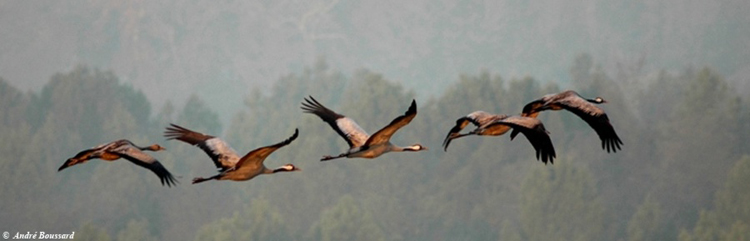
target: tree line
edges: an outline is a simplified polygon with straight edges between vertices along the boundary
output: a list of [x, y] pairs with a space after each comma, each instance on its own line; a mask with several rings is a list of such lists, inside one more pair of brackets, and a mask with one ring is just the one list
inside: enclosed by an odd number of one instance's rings
[[[195, 94], [184, 103], [167, 103], [155, 111], [143, 92], [121, 81], [111, 72], [82, 66], [53, 76], [40, 92], [22, 92], [0, 78], [0, 168], [2, 217], [0, 225], [10, 231], [76, 232], [76, 238], [96, 240], [171, 239], [220, 240], [726, 240], [749, 240], [750, 227], [750, 159], [747, 149], [750, 130], [750, 107], [747, 98], [734, 91], [719, 73], [709, 67], [635, 75], [630, 81], [611, 77], [584, 54], [571, 65], [570, 74], [575, 81], [565, 86], [528, 77], [507, 79], [488, 71], [462, 75], [444, 93], [418, 98], [418, 116], [392, 138], [394, 143], [409, 144], [419, 142], [431, 148], [430, 152], [389, 154], [373, 160], [345, 159], [321, 163], [320, 156], [345, 150], [347, 145], [323, 121], [298, 109], [303, 98], [310, 95], [355, 120], [366, 130], [374, 132], [402, 113], [416, 94], [378, 73], [363, 69], [349, 75], [332, 70], [322, 61], [278, 79], [270, 89], [248, 89], [244, 108], [236, 112], [228, 126], [223, 126], [218, 115]], [[566, 89], [574, 89], [586, 97], [602, 96], [610, 102], [602, 106], [625, 144], [620, 152], [609, 154], [601, 149], [597, 135], [581, 120], [568, 112], [551, 112], [540, 116], [549, 132], [559, 156], [554, 165], [544, 165], [534, 159], [533, 150], [524, 140], [509, 141], [507, 136], [455, 140], [448, 152], [441, 151], [440, 144], [456, 119], [475, 110], [517, 115], [526, 102]], [[241, 153], [282, 140], [296, 128], [300, 129], [299, 139], [266, 159], [266, 165], [295, 163], [303, 172], [260, 177], [247, 182], [221, 182], [189, 185], [190, 178], [214, 173], [214, 167], [200, 149], [178, 142], [165, 140], [162, 134], [169, 122], [223, 138]], [[152, 154], [182, 182], [177, 187], [164, 188], [153, 175], [134, 165], [93, 161], [58, 173], [55, 168], [79, 150], [122, 137], [143, 145], [159, 142], [168, 151]], [[625, 84], [640, 80], [637, 86]]]

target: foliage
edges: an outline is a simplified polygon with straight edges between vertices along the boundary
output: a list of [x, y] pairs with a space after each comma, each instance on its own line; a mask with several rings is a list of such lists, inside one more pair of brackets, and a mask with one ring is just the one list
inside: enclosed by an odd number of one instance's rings
[[654, 170], [662, 170], [653, 174], [657, 184], [654, 188], [654, 194], [660, 200], [670, 200], [670, 205], [664, 208], [668, 220], [675, 220], [677, 227], [692, 224], [698, 216], [699, 207], [710, 205], [711, 195], [707, 195], [720, 187], [725, 178], [725, 174], [740, 155], [739, 130], [739, 98], [731, 91], [722, 77], [710, 69], [705, 68], [697, 72], [691, 71], [685, 72], [680, 94], [670, 113], [663, 115], [663, 120], [656, 123], [658, 136], [656, 143], [661, 166]]
[[729, 172], [727, 179], [722, 188], [716, 194], [714, 200], [714, 210], [701, 210], [700, 216], [695, 226], [692, 231], [682, 230], [679, 236], [680, 241], [735, 240], [750, 240], [748, 223], [750, 223], [750, 188], [747, 184], [750, 180], [750, 156], [743, 156], [734, 166]]
[[243, 209], [235, 211], [231, 218], [223, 218], [207, 224], [200, 228], [196, 236], [196, 240], [213, 240], [217, 241], [222, 240], [290, 240], [291, 238], [280, 215], [268, 201], [261, 199], [253, 199]]
[[108, 233], [102, 228], [92, 223], [86, 223], [81, 227], [77, 229], [75, 236], [74, 236], [76, 240], [91, 241], [109, 241], [110, 237]]
[[521, 214], [520, 219], [522, 234], [529, 240], [600, 240], [606, 227], [603, 221], [606, 215], [604, 207], [597, 193], [594, 180], [589, 171], [585, 168], [578, 167], [573, 164], [564, 163], [557, 165], [553, 168], [539, 167], [532, 169], [522, 184], [521, 199]]
[[[121, 82], [113, 73], [81, 66], [53, 76], [40, 92], [22, 92], [0, 78], [0, 180], [0, 209], [8, 218], [0, 219], [0, 225], [10, 230], [74, 230], [84, 238], [105, 239], [312, 240], [602, 240], [743, 240], [748, 232], [748, 164], [746, 136], [750, 115], [748, 101], [741, 98], [715, 69], [707, 68], [676, 74], [664, 71], [643, 77], [644, 88], [627, 88], [608, 76], [592, 57], [582, 55], [571, 68], [572, 83], [548, 83], [529, 77], [507, 79], [489, 71], [461, 75], [443, 94], [424, 98], [378, 72], [365, 69], [346, 75], [332, 69], [322, 59], [298, 73], [284, 75], [269, 88], [252, 88], [245, 97], [245, 107], [236, 113], [224, 132], [218, 114], [196, 93], [184, 103], [167, 102], [156, 114], [141, 91]], [[586, 97], [602, 96], [610, 102], [599, 106], [605, 110], [625, 145], [618, 153], [602, 152], [597, 134], [577, 116], [565, 111], [546, 111], [539, 116], [549, 131], [559, 157], [552, 166], [536, 161], [533, 149], [523, 135], [510, 142], [509, 136], [464, 138], [453, 142], [447, 152], [439, 146], [456, 119], [476, 110], [512, 115], [519, 113], [526, 102], [566, 89], [574, 89]], [[225, 139], [241, 154], [285, 139], [298, 127], [299, 139], [269, 156], [265, 163], [269, 168], [292, 162], [304, 171], [261, 176], [247, 182], [213, 181], [190, 186], [190, 178], [215, 174], [216, 169], [202, 150], [179, 141], [164, 141], [163, 130], [169, 122]], [[430, 148], [428, 152], [387, 154], [375, 159], [343, 159], [320, 163], [319, 157], [344, 152], [348, 145], [318, 117], [299, 111], [300, 102], [310, 94], [322, 104], [357, 121], [371, 134], [404, 112], [413, 98], [418, 104], [418, 116], [392, 137], [395, 145], [420, 143]], [[122, 160], [111, 162], [96, 160], [57, 172], [62, 162], [84, 148], [124, 137], [142, 145], [160, 143], [168, 150], [151, 154], [181, 181], [173, 188], [162, 187], [152, 172]]]
[[665, 229], [661, 205], [654, 200], [651, 196], [647, 196], [642, 204], [637, 209], [628, 223], [627, 230], [627, 236], [629, 241], [666, 240], [664, 229]]
[[148, 220], [130, 220], [125, 227], [125, 228], [118, 232], [117, 237], [117, 241], [135, 240], [152, 241], [158, 240], [150, 234]]
[[346, 195], [339, 200], [336, 205], [322, 212], [320, 219], [316, 225], [312, 227], [312, 232], [317, 240], [325, 241], [340, 240], [385, 240], [386, 237], [384, 232], [374, 220], [371, 213], [363, 209], [352, 196]]
[[[187, 101], [183, 109], [180, 113], [177, 118], [178, 125], [187, 126], [194, 128], [198, 128], [205, 131], [207, 133], [221, 133], [221, 125], [217, 114], [207, 107], [203, 101], [196, 95], [191, 95]], [[169, 109], [165, 109], [167, 112]]]

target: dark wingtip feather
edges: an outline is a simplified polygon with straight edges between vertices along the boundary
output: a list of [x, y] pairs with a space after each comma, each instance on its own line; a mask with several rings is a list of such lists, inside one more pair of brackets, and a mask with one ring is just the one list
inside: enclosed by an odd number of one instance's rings
[[170, 127], [166, 127], [166, 131], [164, 133], [164, 137], [168, 138], [166, 139], [168, 140], [172, 140], [176, 139], [181, 136], [183, 132], [188, 131], [186, 128], [180, 126], [173, 123], [170, 123]]
[[[151, 166], [143, 166], [151, 170], [158, 176], [162, 185], [166, 185], [165, 184], [169, 187], [170, 187], [174, 185], [175, 187], [178, 182], [174, 177], [160, 162], [156, 161], [149, 165]], [[128, 159], [127, 156], [126, 159]]]
[[65, 163], [58, 168], [58, 172], [63, 170], [74, 165], [82, 163], [83, 162], [77, 162], [80, 160], [75, 159], [75, 156], [74, 158], [70, 158], [65, 161]]
[[71, 159], [68, 159], [64, 164], [59, 167], [57, 171], [59, 172], [60, 171], [70, 166], [68, 165], [71, 161]]
[[450, 133], [448, 137], [447, 136], [443, 143], [444, 151], [445, 152], [447, 152], [447, 149], [449, 145], [452, 140], [450, 137]]
[[299, 132], [298, 128], [295, 128], [295, 131], [293, 135], [283, 142], [284, 145], [288, 144], [295, 140], [298, 136]]
[[172, 186], [176, 186], [179, 182], [173, 177], [171, 173], [167, 172], [166, 173], [164, 176], [160, 176], [160, 179], [163, 186], [166, 183], [167, 186], [171, 188]]
[[309, 98], [314, 100], [315, 99], [311, 96], [308, 96], [308, 98], [304, 98], [304, 101], [300, 104], [303, 106], [299, 107], [305, 112], [310, 113], [315, 109], [314, 106], [313, 102], [308, 99]]
[[451, 135], [455, 133], [459, 133], [461, 131], [460, 124], [458, 124], [451, 129], [444, 140], [443, 145], [445, 153], [446, 151], [447, 153], [447, 149], [450, 143], [454, 138], [451, 138]]
[[301, 110], [302, 108], [305, 112], [312, 113], [317, 109], [321, 107], [323, 107], [315, 98], [310, 95], [308, 98], [304, 98], [305, 102], [300, 103], [302, 104]]
[[607, 150], [608, 154], [610, 152], [608, 142], [607, 140], [603, 140], [601, 144], [602, 145], [602, 149], [605, 150]]
[[444, 152], [447, 152], [447, 149], [451, 141], [450, 136], [450, 132], [449, 134], [445, 139], [442, 145], [444, 148]]
[[602, 139], [602, 149], [607, 151], [609, 154], [610, 152], [615, 153], [619, 150], [621, 150], [621, 145], [624, 145], [620, 139], [616, 135], [611, 138], [606, 139]]
[[553, 148], [549, 159], [550, 164], [554, 164], [554, 159], [556, 158], [556, 154]]
[[515, 129], [513, 129], [510, 135], [510, 140], [513, 141], [514, 139], [518, 134], [519, 133], [521, 132]]

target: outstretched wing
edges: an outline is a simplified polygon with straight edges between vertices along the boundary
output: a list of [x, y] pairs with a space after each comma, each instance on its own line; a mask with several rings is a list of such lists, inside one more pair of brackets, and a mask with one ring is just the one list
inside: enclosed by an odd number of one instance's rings
[[176, 185], [176, 180], [168, 170], [159, 162], [154, 158], [131, 145], [124, 145], [110, 151], [120, 154], [121, 157], [139, 166], [146, 168], [150, 170], [158, 176], [162, 184], [171, 187], [172, 185]]
[[106, 152], [110, 150], [122, 145], [133, 145], [128, 140], [123, 139], [115, 141], [98, 145], [89, 149], [84, 150], [79, 152], [73, 157], [67, 159], [65, 163], [58, 168], [58, 171], [60, 171], [71, 166], [88, 161], [89, 160], [97, 158], [101, 158], [107, 160], [114, 160], [119, 158], [119, 156], [112, 154]]
[[[602, 142], [602, 148], [607, 150], [607, 153], [611, 151], [615, 152], [621, 148], [622, 143], [611, 124], [604, 110], [587, 100], [583, 98], [573, 90], [568, 90], [557, 94], [546, 95], [540, 99], [529, 103], [524, 108], [522, 116], [536, 117], [540, 111], [549, 110], [557, 110], [564, 109], [570, 111], [589, 124], [595, 131]], [[511, 134], [511, 140], [517, 135], [518, 131], [514, 130]]]
[[464, 129], [469, 123], [473, 123], [476, 125], [478, 124], [471, 119], [466, 117], [462, 117], [456, 120], [456, 124], [449, 132], [446, 136], [443, 143], [444, 151], [447, 151], [447, 148], [452, 140], [459, 136], [460, 131]]
[[357, 147], [364, 145], [369, 136], [358, 124], [351, 119], [335, 112], [327, 108], [321, 104], [310, 95], [308, 100], [306, 97], [301, 108], [305, 113], [311, 113], [316, 115], [326, 122], [349, 144], [350, 148]]
[[606, 149], [608, 153], [610, 150], [614, 152], [621, 149], [620, 145], [623, 145], [622, 141], [616, 133], [608, 118], [607, 114], [603, 112], [592, 115], [588, 112], [580, 109], [566, 107], [566, 109], [573, 113], [577, 115], [583, 120], [591, 126], [595, 131], [599, 137], [602, 143], [602, 149]]
[[456, 120], [456, 125], [450, 130], [445, 139], [443, 143], [444, 149], [446, 152], [448, 146], [452, 140], [466, 135], [459, 135], [459, 132], [465, 128], [470, 122], [479, 128], [480, 128], [496, 121], [502, 119], [506, 117], [505, 115], [498, 115], [492, 114], [482, 111], [475, 111], [467, 115]]
[[224, 170], [228, 169], [234, 166], [239, 159], [239, 156], [226, 142], [219, 138], [210, 135], [202, 134], [174, 124], [170, 124], [170, 127], [167, 127], [164, 136], [169, 140], [176, 139], [198, 147], [204, 151], [213, 161], [217, 168]]
[[[521, 114], [522, 117], [526, 117], [537, 118], [540, 112], [545, 110], [550, 109], [550, 106], [545, 106], [546, 100], [550, 98], [553, 95], [546, 95], [541, 98], [528, 103], [524, 107]], [[517, 135], [521, 131], [514, 129], [509, 136], [512, 141]]]
[[543, 111], [545, 109], [543, 109], [545, 101], [543, 99], [540, 99], [536, 100], [526, 104], [523, 109], [522, 112], [521, 116], [526, 117], [530, 117], [535, 118], [538, 116], [539, 112]]
[[254, 168], [263, 165], [263, 161], [272, 153], [278, 149], [285, 146], [289, 144], [297, 138], [299, 132], [296, 128], [293, 135], [287, 139], [281, 142], [271, 145], [255, 149], [251, 151], [241, 158], [237, 163], [236, 168], [240, 169], [247, 168]]
[[556, 155], [553, 145], [549, 136], [541, 121], [537, 119], [529, 117], [514, 116], [510, 116], [506, 118], [495, 122], [494, 124], [506, 125], [511, 127], [515, 130], [519, 131], [525, 135], [536, 151], [536, 158], [546, 164], [548, 162], [553, 163]]
[[388, 142], [393, 134], [401, 128], [406, 125], [410, 123], [413, 118], [417, 115], [417, 108], [415, 100], [413, 100], [408, 110], [402, 115], [394, 119], [390, 124], [376, 132], [376, 133], [369, 137], [363, 146], [371, 146], [381, 144]]
[[606, 149], [608, 153], [611, 151], [615, 152], [621, 148], [622, 143], [611, 124], [607, 115], [601, 108], [581, 97], [573, 92], [574, 94], [567, 95], [564, 99], [563, 97], [554, 103], [578, 116], [592, 127], [598, 135], [602, 143], [602, 149]]

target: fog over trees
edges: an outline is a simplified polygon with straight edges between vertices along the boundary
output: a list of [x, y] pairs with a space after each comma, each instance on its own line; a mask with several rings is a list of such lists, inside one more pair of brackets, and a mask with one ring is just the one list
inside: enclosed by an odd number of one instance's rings
[[[0, 2], [0, 104], [0, 231], [15, 232], [75, 233], [76, 240], [638, 240], [750, 240], [750, 117], [748, 31], [747, 3], [739, 1], [605, 4], [594, 0], [574, 3], [461, 2], [443, 1], [378, 2], [356, 1], [197, 2], [185, 5], [168, 2]], [[601, 105], [624, 144], [616, 154], [603, 151], [598, 136], [583, 120], [568, 111], [548, 111], [540, 114], [558, 154], [553, 166], [537, 161], [526, 137], [467, 137], [453, 141], [447, 153], [439, 146], [457, 119], [475, 110], [518, 115], [527, 102], [571, 88], [587, 98], [601, 96], [609, 102]], [[190, 185], [192, 177], [215, 175], [216, 168], [202, 150], [180, 141], [166, 141], [162, 134], [170, 122], [224, 139], [241, 154], [261, 146], [278, 143], [299, 127], [299, 139], [270, 155], [264, 164], [274, 167], [291, 162], [303, 171], [260, 176], [246, 182], [214, 181]], [[334, 110], [354, 119], [371, 134], [405, 111], [415, 98], [419, 115], [392, 137], [395, 145], [424, 144], [430, 151], [386, 154], [376, 159], [340, 159], [320, 163], [321, 156], [342, 153], [348, 145], [317, 116], [301, 112], [300, 102], [309, 95]], [[81, 150], [124, 137], [142, 146], [158, 143], [168, 150], [152, 153], [181, 183], [165, 188], [154, 174], [125, 160], [110, 162], [95, 160], [57, 172], [58, 166]]]
[[[595, 67], [586, 71], [574, 65], [571, 69], [585, 80], [571, 87], [586, 96], [603, 96], [610, 102], [603, 105], [625, 144], [617, 154], [604, 152], [595, 133], [579, 117], [564, 111], [541, 114], [559, 155], [554, 165], [544, 165], [534, 158], [532, 147], [524, 140], [509, 141], [508, 136], [456, 139], [447, 153], [439, 149], [442, 140], [457, 118], [478, 109], [499, 113], [517, 114], [525, 102], [563, 89], [555, 83], [543, 84], [533, 78], [507, 79], [490, 71], [463, 75], [438, 98], [418, 99], [418, 117], [394, 136], [393, 142], [407, 144], [419, 142], [434, 149], [427, 152], [386, 154], [377, 159], [345, 159], [326, 162], [317, 161], [323, 155], [345, 151], [346, 143], [322, 121], [297, 109], [307, 94], [357, 120], [366, 130], [376, 130], [404, 111], [415, 92], [366, 69], [347, 74], [331, 69], [322, 60], [300, 72], [283, 76], [265, 93], [257, 89], [245, 98], [245, 107], [238, 110], [227, 127], [222, 125], [217, 114], [195, 95], [181, 109], [169, 106], [155, 112], [141, 91], [121, 82], [112, 72], [84, 66], [53, 75], [40, 92], [24, 92], [0, 79], [1, 129], [4, 134], [0, 140], [3, 220], [1, 225], [11, 231], [40, 230], [62, 232], [78, 231], [76, 235], [115, 239], [198, 239], [405, 240], [463, 239], [474, 240], [549, 240], [553, 239], [584, 240], [618, 239], [633, 240], [735, 240], [745, 234], [750, 215], [743, 215], [750, 202], [743, 180], [749, 178], [747, 140], [750, 118], [748, 102], [711, 68], [686, 68], [682, 74], [659, 73], [648, 87], [627, 90]], [[169, 122], [223, 137], [242, 153], [278, 141], [295, 128], [301, 129], [298, 140], [272, 154], [265, 163], [270, 166], [293, 163], [304, 171], [259, 177], [247, 182], [211, 182], [190, 186], [189, 178], [213, 174], [214, 166], [201, 150], [181, 142], [164, 140], [162, 132]], [[94, 161], [57, 172], [58, 165], [81, 149], [118, 138], [127, 138], [142, 145], [159, 142], [168, 150], [152, 154], [182, 182], [174, 188], [162, 187], [153, 173], [124, 161], [109, 163]]]
[[73, 0], [56, 2], [30, 1], [10, 1], [0, 4], [0, 75], [22, 90], [37, 90], [46, 84], [50, 75], [82, 65], [113, 71], [120, 79], [142, 91], [158, 109], [168, 101], [183, 103], [192, 95], [198, 95], [227, 124], [252, 88], [270, 88], [279, 77], [298, 72], [322, 57], [336, 70], [351, 73], [364, 68], [383, 75], [425, 98], [440, 96], [458, 76], [488, 70], [509, 78], [533, 77], [543, 83], [554, 82], [567, 87], [577, 79], [567, 70], [580, 53], [588, 53], [616, 81], [636, 86], [645, 85], [632, 76], [667, 71], [677, 74], [686, 67], [700, 68], [709, 65], [737, 87], [750, 92], [750, 30], [749, 6], [746, 0], [694, 1], [653, 1], [639, 0], [619, 3], [603, 0], [564, 2], [548, 0], [529, 2], [506, 0], [493, 1], [419, 0], [408, 1], [328, 0], [293, 1], [202, 1], [187, 3], [179, 1], [94, 1]]

